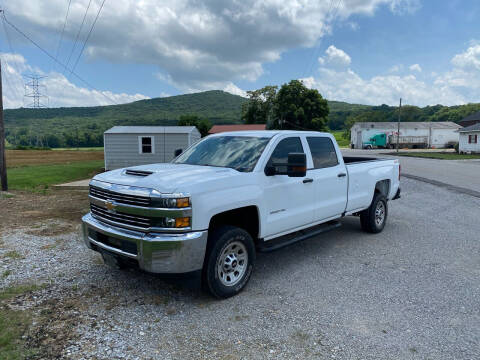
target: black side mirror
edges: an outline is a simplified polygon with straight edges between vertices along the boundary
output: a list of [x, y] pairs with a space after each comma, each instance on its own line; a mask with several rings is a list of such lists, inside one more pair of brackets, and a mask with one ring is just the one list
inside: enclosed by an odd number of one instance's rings
[[288, 156], [287, 171], [287, 175], [290, 177], [305, 177], [307, 168], [306, 163], [306, 154], [304, 153], [289, 153]]
[[176, 149], [174, 152], [174, 156], [176, 157], [180, 155], [183, 151], [182, 149]]
[[269, 165], [268, 164], [265, 168], [265, 175], [268, 176], [274, 176], [276, 174], [276, 170], [275, 166]]

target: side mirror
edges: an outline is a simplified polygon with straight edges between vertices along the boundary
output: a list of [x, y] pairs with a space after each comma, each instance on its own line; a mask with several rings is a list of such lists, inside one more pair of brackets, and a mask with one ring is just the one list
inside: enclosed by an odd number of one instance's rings
[[276, 174], [276, 170], [275, 166], [269, 165], [265, 167], [265, 175], [268, 176], [274, 176]]
[[306, 154], [304, 153], [289, 153], [288, 156], [287, 171], [287, 175], [290, 177], [305, 177], [307, 168], [306, 163]]
[[180, 155], [183, 151], [182, 149], [176, 149], [174, 152], [174, 156], [176, 157]]

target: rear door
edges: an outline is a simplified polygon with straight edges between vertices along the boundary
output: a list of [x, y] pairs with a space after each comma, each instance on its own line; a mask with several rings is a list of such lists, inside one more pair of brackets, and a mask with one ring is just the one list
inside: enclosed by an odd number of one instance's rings
[[326, 136], [307, 136], [306, 138], [313, 161], [313, 169], [308, 171], [308, 177], [313, 179], [315, 189], [316, 207], [314, 215], [314, 221], [319, 221], [339, 216], [345, 211], [347, 200], [348, 185], [346, 168], [341, 158], [341, 154], [337, 151], [332, 139]]
[[[286, 175], [279, 175], [269, 176], [263, 175], [264, 179], [264, 195], [266, 211], [265, 237], [267, 237], [312, 223], [315, 209], [315, 188], [312, 182], [309, 181], [311, 177], [308, 170], [305, 178], [297, 177], [289, 177]], [[293, 136], [282, 139], [278, 142], [270, 156], [266, 166], [268, 166], [273, 163], [286, 163], [288, 159], [288, 153], [295, 152], [305, 153], [305, 149], [300, 136]], [[286, 172], [286, 167], [282, 167], [277, 170]]]

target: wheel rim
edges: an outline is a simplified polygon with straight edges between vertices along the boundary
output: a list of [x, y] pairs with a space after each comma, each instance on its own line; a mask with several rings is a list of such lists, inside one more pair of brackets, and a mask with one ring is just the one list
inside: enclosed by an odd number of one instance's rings
[[247, 269], [248, 263], [248, 254], [245, 245], [239, 241], [234, 241], [226, 246], [221, 253], [217, 262], [217, 272], [220, 282], [225, 286], [234, 286], [242, 279]]
[[377, 226], [378, 227], [382, 225], [385, 219], [385, 204], [382, 202], [384, 201], [379, 201], [377, 204], [375, 211], [375, 222]]

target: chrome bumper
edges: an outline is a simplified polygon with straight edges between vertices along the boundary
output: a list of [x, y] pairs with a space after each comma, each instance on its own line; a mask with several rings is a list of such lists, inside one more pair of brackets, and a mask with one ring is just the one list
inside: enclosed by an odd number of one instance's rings
[[[148, 272], [157, 273], [184, 273], [199, 270], [203, 267], [203, 263], [207, 244], [208, 231], [202, 231], [182, 233], [177, 234], [173, 233], [145, 233], [114, 227], [99, 221], [94, 218], [89, 213], [82, 218], [83, 238], [88, 248], [96, 250], [104, 250], [122, 257], [137, 260], [140, 268]], [[94, 239], [90, 230], [102, 234], [110, 239], [107, 243], [98, 239]], [[126, 244], [128, 249], [136, 248], [136, 253], [125, 250], [125, 245], [123, 250], [116, 246], [111, 246], [119, 240]]]

